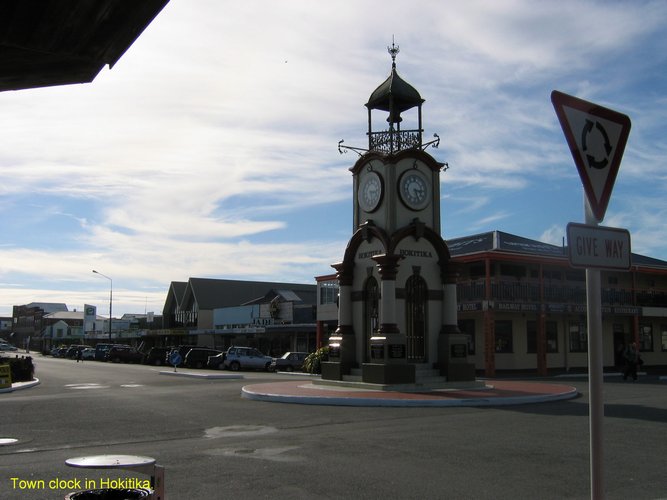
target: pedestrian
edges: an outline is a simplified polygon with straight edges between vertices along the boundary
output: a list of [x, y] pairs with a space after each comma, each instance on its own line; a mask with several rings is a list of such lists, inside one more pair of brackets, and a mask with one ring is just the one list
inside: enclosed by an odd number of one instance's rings
[[80, 348], [78, 348], [76, 352], [76, 356], [77, 364], [79, 361], [83, 361], [82, 354], [82, 349]]
[[627, 380], [628, 376], [632, 377], [633, 381], [637, 381], [637, 368], [639, 360], [639, 352], [638, 354], [636, 343], [633, 342], [627, 346], [624, 352], [625, 367], [623, 379]]

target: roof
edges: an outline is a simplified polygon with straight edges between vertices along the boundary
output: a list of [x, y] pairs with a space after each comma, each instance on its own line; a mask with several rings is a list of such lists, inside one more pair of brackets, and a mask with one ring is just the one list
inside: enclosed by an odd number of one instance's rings
[[180, 308], [189, 310], [191, 304], [196, 303], [199, 310], [212, 310], [217, 308], [235, 306], [247, 303], [264, 296], [268, 290], [289, 290], [299, 295], [304, 292], [316, 293], [316, 285], [312, 284], [281, 283], [269, 282], [198, 278], [189, 278]]
[[45, 314], [63, 311], [65, 312], [69, 311], [65, 303], [49, 303], [35, 302], [31, 302], [23, 307], [30, 308], [37, 308], [42, 310]]
[[183, 297], [188, 284], [187, 282], [181, 282], [175, 281], [171, 282], [163, 310], [163, 314], [167, 314], [167, 310], [168, 311], [176, 310], [181, 308]]
[[45, 319], [52, 320], [84, 320], [84, 311], [58, 311], [56, 312], [50, 313], [44, 316]]
[[106, 64], [112, 67], [170, 0], [145, 0], [137, 1], [115, 0], [3, 0], [0, 4], [0, 91], [91, 82]]
[[[556, 258], [569, 259], [568, 246], [559, 246], [550, 244], [500, 231], [493, 231], [445, 241], [452, 258], [494, 252], [506, 254], [510, 253], [543, 258]], [[667, 261], [631, 253], [631, 264], [635, 266], [661, 268], [667, 269]]]
[[393, 112], [396, 117], [402, 112], [420, 105], [424, 102], [419, 93], [414, 87], [400, 77], [394, 66], [390, 75], [383, 83], [374, 90], [365, 106], [370, 109], [376, 109]]

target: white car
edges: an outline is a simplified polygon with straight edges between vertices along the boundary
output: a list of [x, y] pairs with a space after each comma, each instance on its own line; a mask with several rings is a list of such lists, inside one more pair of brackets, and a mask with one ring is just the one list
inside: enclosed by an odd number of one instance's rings
[[1, 343], [0, 344], [0, 351], [18, 351], [18, 349], [14, 346], [5, 342]]

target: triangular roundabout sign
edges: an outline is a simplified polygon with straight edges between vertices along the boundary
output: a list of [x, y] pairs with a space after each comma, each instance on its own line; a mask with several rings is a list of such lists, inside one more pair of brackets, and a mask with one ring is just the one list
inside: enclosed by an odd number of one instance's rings
[[551, 95], [551, 99], [582, 181], [587, 198], [593, 214], [598, 221], [603, 221], [631, 127], [631, 122], [628, 116], [601, 106], [554, 90]]

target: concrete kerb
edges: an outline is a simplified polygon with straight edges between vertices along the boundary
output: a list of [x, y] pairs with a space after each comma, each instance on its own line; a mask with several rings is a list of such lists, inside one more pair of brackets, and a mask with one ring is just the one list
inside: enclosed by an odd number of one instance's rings
[[462, 407], [503, 406], [529, 404], [570, 399], [579, 396], [576, 387], [555, 384], [514, 381], [487, 381], [485, 387], [481, 389], [447, 390], [436, 390], [420, 393], [399, 392], [317, 386], [306, 380], [279, 382], [249, 385], [242, 388], [242, 398], [259, 401], [300, 404], [346, 406], [403, 407]]
[[201, 379], [244, 379], [243, 375], [239, 374], [230, 374], [208, 373], [201, 373], [178, 371], [170, 371], [164, 370], [159, 372], [160, 375], [172, 376], [187, 377]]
[[16, 391], [30, 388], [40, 384], [40, 380], [36, 378], [31, 381], [23, 382], [13, 382], [11, 387], [2, 389], [0, 389], [0, 393], [4, 393]]

